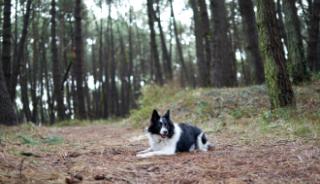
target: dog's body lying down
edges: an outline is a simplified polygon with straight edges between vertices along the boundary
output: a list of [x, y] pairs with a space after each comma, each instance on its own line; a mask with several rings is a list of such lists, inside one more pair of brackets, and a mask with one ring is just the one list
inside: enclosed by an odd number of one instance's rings
[[207, 151], [210, 146], [211, 146], [208, 141], [203, 131], [197, 127], [187, 124], [183, 123], [179, 124], [173, 123], [170, 118], [170, 113], [168, 109], [167, 113], [161, 117], [156, 110], [154, 110], [151, 119], [150, 125], [147, 129], [147, 134], [149, 141], [150, 147], [147, 149], [138, 153], [137, 156], [143, 158], [158, 155], [172, 155], [178, 152], [185, 152], [192, 151], [196, 149], [203, 151]]

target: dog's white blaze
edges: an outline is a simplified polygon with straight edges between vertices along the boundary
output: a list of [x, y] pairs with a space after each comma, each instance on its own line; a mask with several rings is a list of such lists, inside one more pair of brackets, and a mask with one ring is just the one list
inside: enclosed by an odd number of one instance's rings
[[144, 150], [148, 152], [138, 153], [137, 156], [143, 158], [154, 156], [157, 155], [171, 155], [175, 154], [176, 150], [176, 147], [182, 133], [180, 126], [174, 123], [174, 132], [173, 137], [169, 139], [167, 138], [162, 138], [158, 135], [153, 135], [149, 133], [148, 133], [147, 137], [148, 136], [150, 148], [146, 150]]
[[[168, 132], [168, 129], [162, 125], [161, 129], [160, 130], [160, 134], [164, 134], [164, 132]], [[159, 122], [160, 121], [162, 124], [163, 122], [163, 118], [160, 118]]]
[[162, 126], [162, 128], [160, 130], [160, 134], [164, 134], [164, 132], [168, 132], [168, 129]]

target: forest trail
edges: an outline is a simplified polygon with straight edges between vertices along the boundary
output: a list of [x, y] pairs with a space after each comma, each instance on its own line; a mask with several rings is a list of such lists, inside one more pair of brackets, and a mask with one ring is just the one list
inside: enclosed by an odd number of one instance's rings
[[12, 183], [120, 183], [230, 183], [320, 183], [320, 157], [319, 140], [298, 138], [290, 139], [268, 138], [247, 139], [239, 135], [222, 131], [214, 133], [209, 133], [209, 140], [215, 143], [215, 148], [208, 152], [180, 153], [174, 156], [164, 156], [145, 159], [140, 159], [135, 156], [136, 152], [145, 149], [148, 145], [141, 129], [126, 128], [115, 124], [108, 125], [94, 125], [75, 127], [50, 128], [45, 127], [35, 128], [37, 132], [42, 132], [37, 135], [40, 139], [54, 136], [63, 138], [63, 143], [49, 145], [45, 144], [39, 144], [33, 145], [14, 142], [1, 142], [0, 153], [0, 183], [6, 184]]

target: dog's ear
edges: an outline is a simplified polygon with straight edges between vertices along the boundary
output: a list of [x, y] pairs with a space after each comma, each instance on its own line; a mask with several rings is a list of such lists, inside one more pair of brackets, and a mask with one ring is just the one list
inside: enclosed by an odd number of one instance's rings
[[160, 115], [158, 114], [157, 110], [154, 109], [152, 114], [151, 121], [152, 122], [158, 121], [160, 119]]
[[170, 110], [167, 110], [167, 111], [164, 116], [165, 118], [169, 120], [170, 118]]

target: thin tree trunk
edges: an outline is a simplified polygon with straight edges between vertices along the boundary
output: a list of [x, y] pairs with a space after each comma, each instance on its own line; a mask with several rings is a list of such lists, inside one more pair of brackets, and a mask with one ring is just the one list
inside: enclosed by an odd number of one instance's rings
[[6, 84], [5, 79], [2, 68], [2, 61], [0, 61], [0, 105], [1, 103], [0, 110], [0, 124], [11, 125], [15, 125], [17, 122], [17, 117], [14, 108], [14, 106], [10, 98], [10, 96], [8, 92]]
[[[38, 75], [39, 65], [39, 58], [38, 60], [39, 48], [38, 44], [39, 42], [39, 34], [38, 32], [39, 18], [33, 11], [33, 17], [35, 17], [32, 25], [33, 37], [34, 40], [33, 45], [32, 67], [32, 71], [30, 75], [31, 80], [29, 81], [32, 81], [31, 86], [31, 96], [33, 109], [32, 114], [32, 122], [37, 123], [38, 123], [38, 106], [39, 98], [37, 93], [38, 83], [38, 79], [39, 73]], [[30, 68], [29, 71], [31, 71]]]
[[172, 66], [171, 58], [170, 58], [166, 43], [165, 35], [164, 34], [161, 23], [161, 19], [160, 14], [161, 16], [160, 9], [160, 2], [161, 1], [157, 0], [157, 6], [155, 18], [157, 22], [159, 30], [160, 36], [160, 40], [162, 51], [162, 57], [164, 62], [163, 63], [163, 69], [167, 80], [172, 80], [173, 77]]
[[264, 70], [262, 58], [259, 49], [258, 37], [258, 33], [256, 25], [256, 21], [255, 17], [254, 6], [252, 2], [252, 0], [238, 0], [241, 14], [243, 19], [243, 26], [246, 42], [247, 60], [250, 64], [253, 71], [250, 72], [252, 77], [253, 75], [254, 77], [254, 82], [255, 84], [259, 84], [263, 83], [265, 79], [264, 76]]
[[53, 0], [51, 2], [51, 48], [52, 58], [51, 56], [52, 62], [52, 72], [53, 76], [54, 92], [53, 99], [57, 106], [56, 107], [58, 118], [58, 120], [63, 120], [65, 117], [65, 111], [63, 95], [63, 85], [61, 85], [62, 80], [61, 63], [58, 54], [56, 39], [57, 35], [56, 34], [56, 2], [57, 1]]
[[123, 116], [129, 112], [129, 99], [130, 101], [128, 94], [128, 63], [126, 55], [125, 47], [121, 32], [119, 26], [118, 27], [118, 31], [120, 46], [120, 52], [121, 58], [120, 70], [121, 88], [120, 98], [121, 102], [120, 114]]
[[128, 49], [129, 55], [129, 60], [128, 79], [128, 99], [129, 97], [128, 104], [129, 109], [135, 106], [135, 99], [133, 95], [133, 84], [136, 76], [134, 74], [134, 69], [133, 56], [134, 52], [133, 45], [133, 37], [132, 39], [133, 33], [133, 29], [132, 31], [133, 23], [133, 9], [134, 8], [130, 7], [129, 14], [129, 22], [128, 33], [128, 37], [129, 51]]
[[105, 78], [103, 84], [103, 88], [101, 98], [104, 103], [104, 118], [106, 118], [112, 115], [111, 105], [112, 99], [109, 97], [111, 97], [111, 93], [110, 88], [111, 90], [110, 81], [110, 74], [109, 70], [110, 64], [109, 65], [110, 55], [110, 49], [109, 26], [109, 20], [108, 22], [107, 29], [105, 39], [105, 54], [104, 58], [106, 58], [105, 62], [103, 64], [104, 72], [104, 76]]
[[268, 91], [272, 109], [275, 108], [290, 106], [295, 106], [295, 99], [291, 84], [285, 63], [285, 59], [284, 55], [283, 46], [281, 42], [281, 34], [278, 22], [277, 23], [275, 5], [273, 1], [263, 0], [257, 0], [257, 21], [259, 29], [259, 36], [260, 46], [261, 52], [264, 58], [265, 64], [265, 74]]
[[317, 58], [317, 45], [319, 44], [318, 39], [320, 32], [319, 34], [320, 16], [320, 0], [314, 0], [314, 1], [311, 6], [309, 14], [310, 15], [309, 20], [310, 21], [309, 26], [310, 24], [308, 31], [308, 40], [307, 55], [307, 59], [309, 66], [312, 71], [320, 71], [320, 64], [319, 60], [320, 58]]
[[[281, 37], [283, 40], [285, 45], [287, 46], [287, 36], [285, 32], [284, 22], [283, 17], [283, 7], [281, 3], [281, 0], [277, 0], [277, 3], [276, 10], [278, 17], [277, 16], [278, 20], [279, 27], [281, 32], [280, 33]], [[286, 1], [288, 0], [284, 0]]]
[[92, 108], [93, 112], [92, 117], [95, 119], [99, 117], [98, 113], [99, 105], [100, 105], [98, 99], [99, 99], [97, 85], [98, 80], [97, 69], [96, 55], [95, 48], [96, 50], [95, 44], [92, 44], [91, 47], [92, 66], [93, 82], [94, 86], [93, 93], [93, 106], [92, 104], [93, 110]]
[[204, 46], [204, 54], [205, 60], [204, 67], [202, 72], [204, 72], [205, 78], [207, 78], [206, 84], [204, 87], [211, 85], [210, 76], [210, 67], [212, 63], [212, 55], [213, 57], [212, 51], [213, 53], [212, 44], [212, 34], [210, 30], [210, 25], [207, 7], [206, 2], [205, 0], [198, 0], [198, 4], [200, 21], [201, 36], [202, 42]]
[[11, 73], [11, 0], [4, 0], [3, 17], [3, 26], [2, 33], [3, 37], [2, 48], [2, 64], [5, 80], [6, 85], [8, 90], [9, 88]]
[[[23, 65], [22, 65], [20, 78], [21, 92], [21, 99], [23, 106], [23, 112], [27, 122], [31, 121], [32, 120], [31, 116], [32, 118], [30, 107], [29, 108], [30, 103], [28, 89], [28, 69], [29, 67], [30, 68], [29, 56], [26, 54], [23, 58], [25, 64]], [[28, 67], [27, 69], [27, 65]]]
[[29, 21], [31, 12], [31, 8], [32, 0], [27, 0], [26, 5], [26, 12], [23, 17], [23, 27], [21, 36], [17, 50], [16, 57], [16, 59], [13, 64], [13, 69], [12, 74], [10, 80], [10, 85], [9, 92], [11, 96], [11, 100], [13, 101], [15, 99], [16, 95], [16, 88], [18, 80], [18, 77], [20, 73], [21, 64], [21, 62], [24, 56], [25, 47], [25, 43], [27, 39], [28, 29], [29, 25]]
[[182, 46], [180, 40], [178, 33], [178, 29], [176, 23], [173, 7], [172, 2], [172, 0], [170, 0], [171, 14], [172, 19], [173, 23], [173, 27], [174, 31], [176, 44], [177, 48], [178, 56], [180, 58], [178, 58], [181, 65], [181, 70], [183, 78], [182, 79], [182, 86], [185, 86], [190, 83], [191, 79], [190, 81], [189, 72], [187, 66], [186, 66], [183, 54]]
[[210, 67], [207, 66], [207, 63], [205, 57], [205, 53], [204, 46], [202, 40], [202, 32], [200, 14], [198, 8], [197, 1], [195, 0], [190, 0], [190, 3], [193, 11], [194, 27], [194, 31], [196, 46], [196, 54], [198, 73], [197, 71], [199, 84], [202, 87], [206, 87], [210, 86], [210, 77], [208, 77], [210, 72]]
[[76, 118], [83, 119], [87, 117], [86, 115], [84, 98], [83, 69], [83, 51], [82, 30], [82, 25], [81, 21], [82, 21], [81, 13], [82, 5], [82, 1], [80, 0], [76, 0], [75, 5], [74, 13], [75, 21], [75, 33], [74, 31], [75, 39], [75, 64], [73, 69], [76, 79], [76, 87], [77, 101]]
[[116, 82], [116, 71], [117, 67], [115, 59], [115, 50], [113, 28], [113, 21], [111, 17], [111, 5], [109, 5], [109, 17], [108, 17], [110, 25], [109, 29], [110, 39], [110, 79], [110, 83], [111, 91], [109, 100], [111, 100], [111, 109], [112, 115], [114, 115], [119, 116], [120, 112], [119, 103], [119, 96], [117, 87]]
[[295, 0], [291, 0], [291, 1], [287, 0], [283, 1], [283, 7], [285, 15], [285, 26], [287, 34], [287, 40], [288, 60], [287, 64], [289, 75], [292, 79], [292, 82], [296, 84], [309, 80], [310, 77], [307, 70], [307, 64], [304, 56], [304, 52], [302, 40], [301, 29], [299, 19], [297, 12], [297, 9], [295, 5]]
[[155, 31], [154, 26], [155, 17], [154, 16], [155, 14], [153, 6], [153, 0], [147, 0], [148, 21], [150, 32], [150, 43], [151, 55], [152, 69], [154, 69], [155, 73], [155, 80], [157, 84], [162, 85], [164, 84], [161, 67], [159, 57], [156, 39], [156, 35]]
[[[40, 123], [42, 123], [46, 122], [45, 116], [44, 113], [44, 105], [43, 101], [44, 89], [44, 67], [43, 62], [40, 62], [40, 78], [39, 76], [40, 84], [40, 96], [39, 100], [40, 114]], [[39, 50], [39, 52], [42, 56], [42, 54], [40, 53], [44, 52], [44, 49]], [[44, 29], [43, 27], [42, 29]]]

